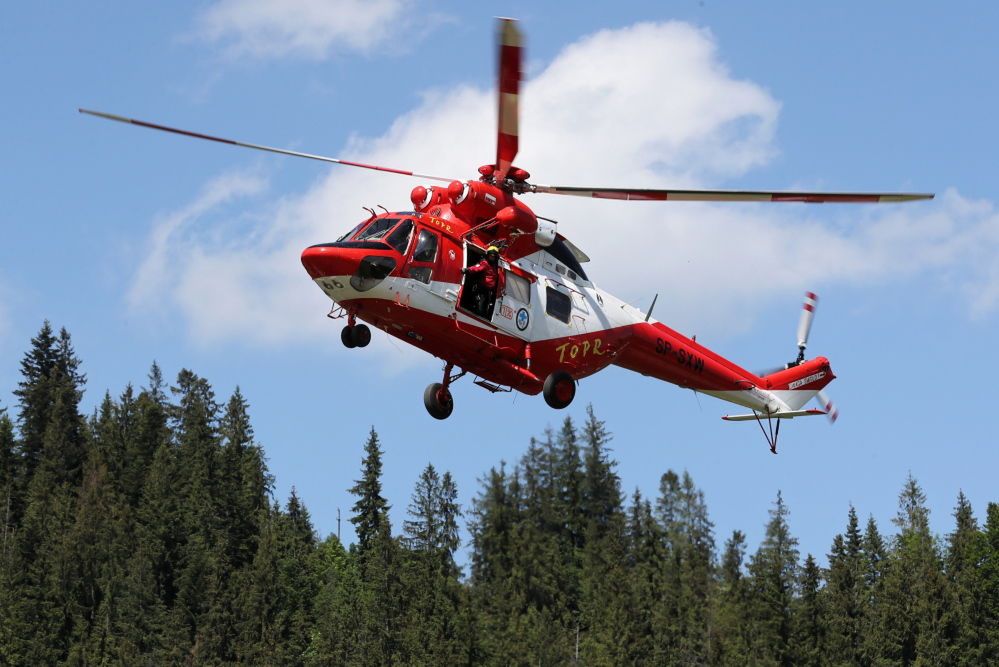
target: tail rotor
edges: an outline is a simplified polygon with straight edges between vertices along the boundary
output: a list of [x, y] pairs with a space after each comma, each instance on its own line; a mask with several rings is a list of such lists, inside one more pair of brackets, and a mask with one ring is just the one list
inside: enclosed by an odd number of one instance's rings
[[[818, 297], [814, 292], [806, 291], [797, 333], [798, 357], [788, 367], [799, 365], [804, 361], [808, 340], [818, 301]], [[821, 390], [815, 395], [830, 422], [835, 424], [839, 414], [838, 409], [830, 398], [824, 391]]]
[[831, 423], [835, 423], [838, 418], [838, 410], [832, 401], [824, 391], [820, 390], [816, 396]]
[[805, 352], [818, 298], [815, 293], [808, 291], [805, 295], [801, 317], [799, 321], [797, 334], [798, 356], [794, 365], [798, 365], [804, 361]]

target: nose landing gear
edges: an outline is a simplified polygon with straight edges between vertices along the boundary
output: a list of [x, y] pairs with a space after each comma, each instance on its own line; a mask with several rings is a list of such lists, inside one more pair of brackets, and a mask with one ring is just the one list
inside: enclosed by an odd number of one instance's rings
[[341, 331], [341, 341], [346, 348], [364, 347], [370, 343], [371, 337], [371, 332], [368, 326], [364, 324], [356, 324], [355, 316], [349, 313], [347, 326]]
[[363, 347], [367, 346], [370, 342], [371, 338], [371, 331], [364, 323], [359, 325], [347, 326], [341, 331], [341, 340], [344, 346], [348, 348]]
[[427, 386], [424, 392], [424, 404], [429, 414], [436, 419], [443, 420], [449, 417], [453, 411], [454, 405], [453, 398], [449, 388], [450, 384], [466, 374], [464, 370], [452, 376], [453, 364], [449, 362], [445, 366], [442, 383], [433, 383]]

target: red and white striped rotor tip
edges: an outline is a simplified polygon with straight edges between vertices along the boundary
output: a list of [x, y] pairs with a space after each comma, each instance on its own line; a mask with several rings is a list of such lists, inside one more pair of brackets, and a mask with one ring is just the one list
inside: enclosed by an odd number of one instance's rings
[[838, 417], [838, 409], [826, 393], [820, 390], [817, 394], [817, 398], [821, 404], [823, 409], [826, 413], [830, 423], [835, 423]]
[[799, 321], [797, 336], [799, 349], [806, 348], [815, 310], [818, 300], [818, 296], [812, 292], [806, 290], [801, 317]]
[[497, 40], [499, 48], [498, 97], [498, 119], [496, 168], [495, 177], [497, 182], [502, 182], [506, 177], [518, 152], [519, 144], [519, 91], [522, 74], [523, 49], [524, 41], [516, 20], [507, 18], [499, 18]]

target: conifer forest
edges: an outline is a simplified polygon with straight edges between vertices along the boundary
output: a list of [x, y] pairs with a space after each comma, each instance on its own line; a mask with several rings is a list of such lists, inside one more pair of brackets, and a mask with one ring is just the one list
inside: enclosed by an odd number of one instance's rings
[[688, 473], [664, 470], [656, 497], [624, 492], [607, 446], [612, 434], [591, 407], [583, 423], [565, 422], [528, 443], [519, 461], [485, 470], [471, 506], [459, 507], [458, 490], [443, 461], [428, 465], [413, 482], [408, 509], [403, 525], [392, 526], [381, 484], [381, 443], [372, 428], [352, 489], [355, 544], [317, 534], [299, 497], [276, 498], [261, 446], [254, 439], [248, 402], [238, 390], [229, 398], [216, 397], [208, 381], [185, 369], [169, 381], [154, 364], [140, 388], [128, 387], [116, 397], [106, 393], [90, 415], [80, 412], [86, 377], [68, 334], [44, 324], [23, 356], [15, 403], [0, 414], [0, 665], [976, 665], [999, 664], [999, 504], [990, 503], [979, 516], [957, 488], [950, 533], [932, 534], [924, 495], [916, 479], [902, 480], [893, 526], [880, 526], [860, 508], [844, 507], [842, 524], [830, 527], [827, 554], [802, 554], [788, 524], [789, 509], [776, 489], [762, 542], [751, 552], [741, 531], [716, 536], [703, 494]]

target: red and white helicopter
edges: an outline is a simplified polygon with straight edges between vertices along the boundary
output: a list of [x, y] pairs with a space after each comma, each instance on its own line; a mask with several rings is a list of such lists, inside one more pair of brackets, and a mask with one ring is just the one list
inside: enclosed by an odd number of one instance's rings
[[[640, 201], [675, 201], [893, 203], [933, 198], [933, 194], [781, 192], [707, 190], [674, 190], [555, 186], [530, 183], [528, 172], [512, 164], [518, 151], [519, 95], [524, 46], [516, 20], [499, 18], [499, 119], [496, 162], [480, 167], [477, 179], [463, 181], [221, 138], [81, 108], [80, 112], [144, 127], [227, 144], [447, 183], [412, 188], [412, 211], [374, 213], [336, 241], [307, 247], [300, 258], [310, 277], [333, 302], [330, 317], [347, 319], [340, 338], [347, 348], [365, 347], [371, 339], [370, 325], [444, 360], [443, 379], [428, 386], [423, 395], [427, 411], [436, 419], [447, 419], [454, 407], [451, 383], [469, 373], [477, 377], [475, 383], [492, 392], [516, 390], [531, 395], [542, 393], [549, 406], [561, 410], [573, 401], [578, 381], [613, 364], [746, 407], [750, 413], [723, 417], [731, 421], [757, 420], [774, 453], [781, 420], [823, 414], [835, 421], [837, 412], [820, 390], [835, 378], [826, 357], [804, 358], [817, 297], [807, 292], [799, 328], [797, 359], [763, 376], [747, 370], [652, 318], [652, 307], [645, 313], [597, 287], [582, 266], [590, 258], [558, 231], [555, 221], [536, 215], [518, 196], [535, 193]], [[502, 289], [488, 293], [474, 273], [463, 270], [481, 262], [491, 246], [500, 254], [494, 275]], [[816, 396], [823, 409], [804, 408]]]

